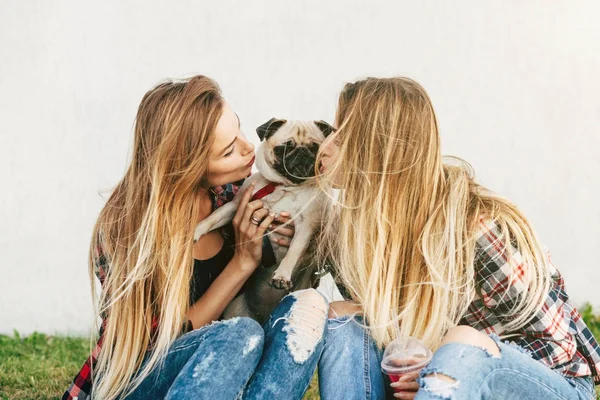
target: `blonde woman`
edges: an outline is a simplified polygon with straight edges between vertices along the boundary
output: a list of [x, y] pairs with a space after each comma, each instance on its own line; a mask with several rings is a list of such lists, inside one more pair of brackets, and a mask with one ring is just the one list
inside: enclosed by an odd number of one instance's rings
[[[232, 224], [219, 231], [211, 232], [194, 243], [193, 232], [196, 224], [211, 213], [214, 208], [232, 199], [241, 180], [249, 176], [254, 158], [254, 146], [245, 139], [237, 116], [224, 100], [216, 83], [202, 75], [189, 79], [162, 83], [148, 92], [142, 100], [137, 114], [132, 159], [124, 177], [114, 190], [97, 220], [91, 241], [90, 266], [93, 287], [95, 272], [102, 285], [99, 313], [103, 320], [97, 345], [62, 399], [204, 399], [215, 396], [220, 399], [249, 398], [301, 398], [311, 379], [322, 345], [328, 306], [324, 298], [313, 289], [295, 292], [285, 297], [263, 327], [246, 317], [219, 322], [220, 315], [262, 260], [266, 265], [267, 247], [263, 256], [263, 237], [270, 224], [275, 223], [276, 216], [263, 207], [261, 200], [250, 201], [251, 189], [245, 193]], [[281, 233], [291, 237], [294, 230], [282, 229]]]
[[[413, 80], [402, 78], [379, 79], [369, 78], [345, 86], [340, 95], [336, 119], [338, 130], [321, 146], [321, 184], [340, 189], [337, 204], [325, 230], [323, 244], [330, 256], [341, 287], [347, 291], [347, 301], [330, 303], [329, 335], [319, 365], [322, 399], [334, 399], [343, 388], [346, 400], [384, 397], [384, 381], [380, 373], [381, 349], [398, 335], [410, 335], [421, 339], [435, 351], [432, 361], [420, 374], [407, 375], [393, 386], [400, 391], [396, 398], [439, 399], [594, 399], [594, 385], [600, 382], [600, 348], [577, 311], [570, 303], [560, 274], [554, 267], [528, 220], [511, 202], [474, 182], [469, 166], [460, 160], [443, 160], [440, 154], [440, 139], [434, 110], [426, 91]], [[366, 323], [366, 329], [354, 322]]]

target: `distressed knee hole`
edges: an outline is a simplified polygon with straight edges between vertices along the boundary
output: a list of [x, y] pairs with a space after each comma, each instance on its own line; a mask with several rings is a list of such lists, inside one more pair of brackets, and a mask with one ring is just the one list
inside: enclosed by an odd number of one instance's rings
[[432, 397], [442, 399], [451, 399], [454, 391], [459, 387], [460, 383], [459, 381], [448, 375], [435, 370], [430, 372], [424, 370], [424, 376], [419, 379], [420, 388], [432, 395]]
[[460, 343], [473, 346], [485, 352], [490, 357], [500, 358], [501, 356], [500, 350], [498, 344], [489, 336], [469, 326], [457, 326], [449, 331], [442, 343], [442, 345], [453, 343]]
[[425, 378], [435, 378], [449, 383], [452, 384], [456, 382], [456, 380], [452, 378], [447, 375], [440, 373], [432, 373], [427, 375], [426, 374]]
[[495, 343], [490, 344], [492, 345], [486, 346], [474, 346], [476, 347], [483, 351], [490, 357], [497, 358], [501, 358], [501, 356], [499, 348]]
[[308, 289], [290, 293], [295, 300], [286, 316], [277, 319], [273, 324], [273, 327], [280, 320], [287, 322], [281, 330], [287, 333], [286, 341], [287, 347], [296, 363], [303, 364], [312, 354], [317, 344], [321, 341], [328, 313], [328, 304], [323, 296], [313, 289]]

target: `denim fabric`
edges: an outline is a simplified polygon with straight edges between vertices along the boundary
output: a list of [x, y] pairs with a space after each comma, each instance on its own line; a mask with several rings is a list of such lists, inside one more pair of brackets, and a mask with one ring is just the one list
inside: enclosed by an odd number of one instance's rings
[[[441, 400], [446, 399], [495, 399], [500, 400], [517, 399], [556, 400], [595, 399], [594, 386], [591, 377], [567, 378], [535, 360], [520, 347], [502, 342], [495, 335], [491, 335], [501, 351], [501, 358], [495, 358], [486, 351], [474, 346], [457, 343], [453, 343], [443, 346], [435, 353], [431, 362], [422, 372], [418, 380], [421, 388], [417, 394], [416, 400], [431, 399]], [[389, 385], [391, 381], [381, 372], [380, 364], [383, 351], [378, 349], [366, 330], [361, 326], [363, 319], [359, 316], [346, 316], [341, 318], [328, 320], [328, 331], [325, 338], [325, 344], [319, 365], [319, 381], [322, 400], [345, 399], [393, 399], [393, 392]], [[451, 385], [427, 374], [443, 373], [457, 380], [457, 384]]]
[[[475, 346], [459, 343], [449, 343], [439, 348], [435, 353], [429, 365], [422, 370], [418, 380], [420, 387], [415, 400], [435, 399], [523, 399], [566, 400], [583, 399], [587, 400], [595, 398], [594, 387], [591, 377], [575, 378], [567, 378], [532, 358], [526, 351], [515, 345], [502, 342], [494, 335], [490, 335], [500, 348], [500, 357], [493, 356], [488, 351]], [[435, 374], [443, 374], [455, 380], [453, 384], [441, 380]]]
[[[313, 289], [291, 293], [284, 297], [263, 327], [250, 318], [237, 318], [216, 322], [182, 335], [172, 345], [163, 364], [155, 368], [134, 392], [128, 396], [126, 400], [157, 399], [260, 399], [301, 399], [309, 385], [323, 347], [323, 337], [328, 306], [323, 298], [324, 309], [317, 311], [297, 295], [302, 292], [315, 292], [308, 295], [323, 297]], [[310, 346], [296, 346], [298, 340], [302, 341], [312, 332], [314, 340], [306, 342]], [[297, 322], [292, 326], [290, 321], [292, 314]]]
[[236, 318], [230, 320], [214, 323], [184, 334], [173, 343], [163, 364], [158, 367], [128, 396], [126, 400], [159, 399], [204, 399], [213, 398], [216, 392], [222, 399], [234, 399], [250, 377], [256, 366], [262, 353], [264, 335], [261, 326], [255, 321], [248, 318]]
[[346, 316], [339, 318], [328, 319], [324, 347], [318, 367], [320, 394], [322, 400], [352, 399], [361, 400], [382, 399], [386, 398], [386, 391], [391, 392], [385, 385], [380, 366], [382, 351], [378, 350], [374, 342], [363, 325], [363, 318], [359, 316]]
[[[282, 299], [279, 305], [264, 324], [265, 340], [262, 357], [244, 393], [243, 398], [251, 400], [272, 399], [302, 399], [309, 385], [315, 370], [324, 345], [325, 323], [328, 307], [322, 315], [300, 303], [291, 293]], [[293, 327], [288, 320], [293, 309], [299, 316], [314, 320], [310, 323], [302, 326]], [[316, 343], [306, 347], [297, 341], [302, 341], [302, 336], [313, 334], [319, 339]], [[313, 325], [321, 328], [316, 332], [310, 332], [302, 331], [303, 327], [312, 330]], [[294, 345], [298, 345], [296, 350], [290, 350]], [[311, 349], [303, 352], [302, 349]]]

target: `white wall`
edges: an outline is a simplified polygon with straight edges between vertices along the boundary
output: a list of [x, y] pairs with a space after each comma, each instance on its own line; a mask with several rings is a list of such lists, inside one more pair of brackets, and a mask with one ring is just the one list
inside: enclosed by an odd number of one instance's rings
[[0, 332], [10, 333], [14, 327], [23, 333], [36, 331], [85, 334], [90, 328], [91, 304], [86, 255], [91, 229], [104, 200], [97, 191], [112, 187], [124, 172], [135, 111], [144, 92], [164, 78], [202, 73], [215, 78], [242, 119], [243, 128], [252, 137], [256, 126], [273, 116], [297, 119], [333, 119], [336, 96], [343, 83], [365, 76], [405, 75], [415, 78], [427, 88], [436, 107], [441, 125], [444, 152], [470, 160], [481, 182], [514, 200], [531, 218], [564, 275], [573, 301], [600, 304], [598, 255], [600, 231], [599, 186], [600, 152], [600, 32], [597, 21], [600, 3], [549, 1], [281, 1], [164, 1], [52, 1], [0, 0], [0, 183]]

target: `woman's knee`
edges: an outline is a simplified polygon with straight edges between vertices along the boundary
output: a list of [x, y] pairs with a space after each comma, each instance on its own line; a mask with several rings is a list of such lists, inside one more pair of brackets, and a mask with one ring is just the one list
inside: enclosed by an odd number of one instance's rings
[[251, 366], [255, 366], [263, 353], [264, 345], [264, 331], [260, 324], [251, 318], [243, 317], [240, 317], [227, 320], [221, 322], [224, 328], [220, 340], [223, 344], [222, 352], [226, 357], [230, 357], [240, 363], [243, 362]]
[[283, 329], [287, 334], [287, 346], [295, 361], [299, 363], [305, 362], [313, 352], [318, 344], [322, 341], [325, 330], [329, 306], [328, 302], [323, 295], [314, 289], [307, 289], [289, 293], [294, 300], [286, 317], [280, 318], [285, 320], [287, 323]]
[[500, 351], [498, 346], [494, 340], [487, 335], [469, 326], [463, 325], [459, 325], [449, 330], [442, 342], [441, 346], [452, 343], [460, 343], [478, 347], [484, 349], [492, 355], [500, 358]]
[[349, 315], [354, 315], [362, 313], [362, 308], [357, 304], [351, 301], [335, 301], [330, 304], [329, 311], [329, 318], [340, 318]]
[[295, 312], [305, 318], [311, 318], [319, 321], [322, 319], [326, 319], [329, 309], [329, 303], [323, 295], [315, 289], [308, 289], [300, 290], [292, 292], [286, 296], [285, 300], [291, 299], [289, 307], [290, 310], [299, 310], [301, 309], [307, 311], [307, 313]]
[[251, 318], [245, 317], [238, 317], [220, 322], [229, 330], [237, 333], [243, 336], [264, 336], [264, 331], [261, 325], [255, 320]]
[[217, 323], [216, 331], [213, 336], [216, 339], [221, 339], [227, 343], [232, 347], [239, 347], [243, 349], [244, 355], [255, 350], [261, 352], [264, 344], [264, 331], [261, 325], [256, 321], [250, 318], [244, 317], [238, 317], [221, 321]]
[[295, 300], [291, 310], [291, 316], [314, 329], [323, 329], [327, 318], [329, 307], [329, 303], [325, 297], [315, 289], [307, 289], [294, 292], [291, 293]]
[[[462, 369], [460, 357], [455, 354], [455, 349], [448, 347], [454, 344], [461, 344], [475, 347], [483, 350], [489, 355], [493, 357], [500, 357], [500, 351], [498, 346], [494, 340], [487, 335], [469, 326], [459, 325], [449, 330], [443, 340], [430, 365], [422, 371], [423, 378], [419, 381], [425, 391], [430, 391], [439, 395], [443, 393], [449, 394], [457, 387], [458, 381], [454, 375], [457, 371]], [[471, 368], [477, 368], [474, 364]]]
[[329, 307], [329, 304], [325, 296], [315, 289], [309, 288], [310, 289], [298, 290], [290, 293], [290, 295], [294, 297], [297, 302], [302, 302], [318, 309], [327, 311]]

